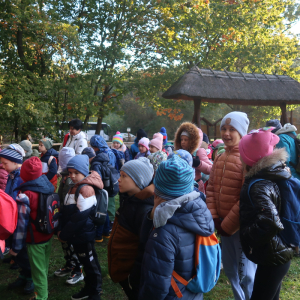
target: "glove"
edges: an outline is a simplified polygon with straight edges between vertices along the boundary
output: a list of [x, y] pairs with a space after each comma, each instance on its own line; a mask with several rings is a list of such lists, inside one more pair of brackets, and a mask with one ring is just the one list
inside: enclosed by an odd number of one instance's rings
[[222, 221], [218, 218], [214, 218], [216, 219], [213, 219], [215, 227], [216, 231], [217, 229], [217, 234], [222, 236], [227, 237], [231, 236], [231, 235], [227, 233], [222, 229], [221, 225]]
[[200, 160], [198, 156], [194, 157], [193, 158], [193, 162], [192, 166], [193, 168], [197, 168], [200, 164]]

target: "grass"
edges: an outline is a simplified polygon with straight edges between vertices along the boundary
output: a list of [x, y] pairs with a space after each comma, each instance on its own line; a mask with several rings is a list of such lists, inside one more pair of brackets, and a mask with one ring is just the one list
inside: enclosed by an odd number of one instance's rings
[[[63, 255], [60, 242], [54, 238], [52, 246], [52, 252], [50, 260], [48, 281], [49, 285], [49, 300], [61, 300], [70, 299], [72, 294], [73, 294], [80, 290], [85, 283], [81, 282], [74, 286], [70, 286], [65, 283], [66, 277], [59, 278], [53, 275], [54, 271], [60, 268], [64, 265]], [[96, 243], [96, 248], [102, 271], [103, 281], [103, 294], [101, 298], [103, 300], [125, 300], [127, 298], [118, 284], [113, 283], [110, 279], [108, 272], [107, 259], [107, 248], [108, 240], [104, 240], [104, 243]], [[284, 279], [280, 296], [280, 300], [300, 300], [300, 258], [294, 258], [291, 265], [289, 272]], [[22, 300], [28, 299], [31, 297], [22, 294], [22, 289], [13, 290], [13, 291], [7, 289], [7, 285], [15, 280], [18, 275], [18, 270], [10, 270], [8, 264], [0, 263], [0, 291], [1, 299], [12, 300]], [[204, 300], [234, 300], [229, 281], [223, 271], [222, 271], [218, 282], [211, 292], [204, 295]], [[118, 201], [116, 201], [116, 205], [118, 208]]]

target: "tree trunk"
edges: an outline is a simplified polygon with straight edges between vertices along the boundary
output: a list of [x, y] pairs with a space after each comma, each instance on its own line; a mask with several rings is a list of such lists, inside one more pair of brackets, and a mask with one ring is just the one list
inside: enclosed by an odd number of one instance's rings
[[99, 135], [102, 128], [102, 121], [103, 117], [101, 116], [102, 117], [98, 117], [97, 123], [96, 130], [95, 134], [98, 134]]
[[287, 123], [287, 119], [286, 108], [286, 103], [281, 103], [280, 106], [282, 114], [281, 117], [281, 122], [282, 126]]
[[[87, 128], [87, 124], [89, 120], [90, 116], [91, 115], [87, 114], [84, 121], [83, 129], [85, 130]], [[102, 124], [102, 121], [101, 122]], [[101, 128], [100, 129], [101, 131]]]
[[201, 105], [201, 99], [194, 99], [194, 113], [192, 121], [192, 123], [194, 123], [199, 129], [201, 125], [200, 126], [200, 121]]

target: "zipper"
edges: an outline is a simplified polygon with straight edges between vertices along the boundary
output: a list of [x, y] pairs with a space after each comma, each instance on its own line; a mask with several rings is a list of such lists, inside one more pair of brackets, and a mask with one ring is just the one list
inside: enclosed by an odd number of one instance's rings
[[219, 194], [219, 199], [222, 191], [222, 184], [225, 171], [226, 163], [230, 154], [231, 150], [229, 150], [228, 154], [225, 160], [222, 174], [221, 183], [221, 188]]

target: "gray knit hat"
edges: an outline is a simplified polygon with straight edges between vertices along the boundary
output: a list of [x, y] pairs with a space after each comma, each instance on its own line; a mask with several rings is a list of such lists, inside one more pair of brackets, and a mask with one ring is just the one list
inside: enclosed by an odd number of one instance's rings
[[239, 133], [242, 137], [247, 134], [248, 128], [250, 123], [246, 113], [242, 112], [235, 111], [227, 114], [222, 120], [220, 126], [220, 131], [223, 125], [229, 125], [235, 128]]
[[266, 124], [267, 127], [276, 127], [270, 132], [275, 133], [282, 128], [282, 125], [278, 119], [272, 119], [266, 122]]
[[135, 183], [141, 190], [148, 186], [150, 183], [153, 177], [154, 171], [153, 172], [153, 167], [149, 160], [144, 157], [142, 157], [135, 160], [132, 160], [125, 163], [120, 170], [121, 171], [125, 172]]
[[25, 158], [30, 157], [32, 154], [32, 143], [28, 140], [24, 140], [20, 142], [19, 145], [24, 149], [25, 153]]
[[52, 147], [53, 143], [53, 141], [48, 138], [44, 138], [39, 141], [42, 142], [46, 149], [48, 150]]

